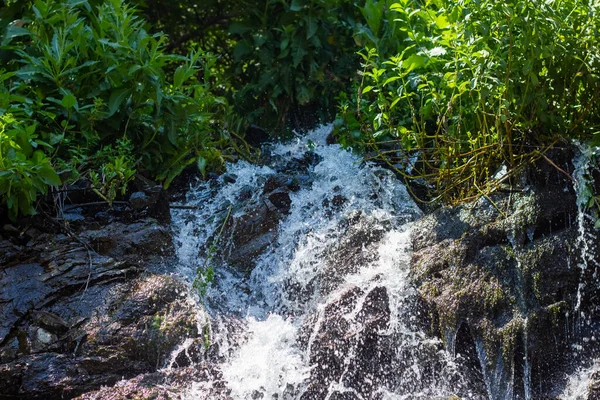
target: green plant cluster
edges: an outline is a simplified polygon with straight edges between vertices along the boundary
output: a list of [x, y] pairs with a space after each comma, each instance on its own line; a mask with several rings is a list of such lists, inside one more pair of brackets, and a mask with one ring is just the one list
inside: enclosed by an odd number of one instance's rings
[[219, 168], [227, 154], [234, 152], [230, 135], [223, 126], [231, 107], [224, 98], [215, 94], [220, 81], [215, 73], [216, 57], [197, 48], [185, 56], [169, 54], [165, 51], [167, 36], [149, 33], [137, 12], [122, 0], [41, 0], [18, 2], [4, 0], [4, 7], [0, 14], [0, 152], [0, 195], [12, 218], [33, 213], [37, 195], [63, 183], [85, 177], [92, 182], [97, 193], [109, 202], [125, 190], [136, 171], [141, 171], [160, 181], [166, 186], [188, 165], [196, 162], [204, 173], [209, 168]]
[[[536, 0], [499, 2], [484, 0], [402, 0], [398, 1], [378, 0], [362, 9], [368, 24], [363, 27], [361, 35], [368, 47], [360, 53], [363, 59], [362, 75], [352, 95], [341, 95], [336, 127], [341, 142], [367, 151], [409, 178], [419, 178], [426, 182], [434, 200], [460, 201], [489, 193], [527, 163], [542, 156], [549, 147], [561, 140], [575, 138], [588, 142], [600, 142], [600, 48], [597, 43], [600, 32], [600, 4], [596, 1], [562, 0]], [[507, 173], [497, 174], [499, 166], [504, 166]]]
[[168, 33], [172, 39], [170, 46], [180, 51], [190, 44], [198, 44], [203, 48], [220, 55], [219, 70], [229, 78], [230, 85], [224, 88], [237, 113], [251, 123], [255, 123], [278, 133], [290, 128], [300, 128], [318, 121], [331, 120], [336, 110], [335, 96], [346, 88], [359, 66], [356, 52], [360, 47], [354, 42], [354, 32], [361, 17], [359, 8], [351, 0], [270, 0], [250, 1], [210, 0], [199, 2], [192, 0], [134, 0], [144, 11], [146, 16], [154, 25]]

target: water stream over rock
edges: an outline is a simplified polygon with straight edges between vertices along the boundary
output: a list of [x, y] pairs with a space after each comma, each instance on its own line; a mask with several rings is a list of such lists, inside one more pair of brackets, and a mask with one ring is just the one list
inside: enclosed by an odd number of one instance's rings
[[[206, 294], [206, 304], [214, 319], [211, 344], [218, 348], [217, 359], [233, 399], [381, 399], [426, 398], [456, 394], [474, 398], [485, 398], [485, 392], [480, 377], [466, 376], [460, 372], [460, 360], [447, 353], [439, 340], [428, 337], [419, 322], [415, 288], [409, 283], [410, 223], [422, 213], [392, 173], [377, 166], [361, 163], [359, 158], [335, 145], [325, 146], [325, 138], [330, 128], [324, 127], [303, 138], [271, 149], [272, 165], [259, 167], [241, 162], [230, 166], [217, 191], [207, 182], [188, 194], [188, 204], [199, 206], [199, 211], [178, 213], [174, 218], [182, 273], [192, 280], [197, 269], [211, 265], [216, 275]], [[288, 192], [291, 203], [278, 219], [280, 223], [264, 233], [257, 226], [253, 234], [278, 238], [266, 248], [252, 262], [223, 254], [213, 257], [204, 265], [208, 252], [206, 244], [215, 241], [226, 210], [232, 207], [229, 225], [243, 224], [246, 213], [266, 201], [264, 185], [273, 181], [285, 182], [281, 186], [297, 186]], [[210, 383], [196, 383], [188, 395], [189, 399], [211, 398]], [[286, 169], [280, 160], [304, 164], [304, 171]], [[218, 238], [226, 248], [228, 238]]]
[[[196, 381], [184, 395], [186, 399], [296, 399], [305, 400], [454, 398], [479, 399], [533, 399], [553, 393], [552, 398], [575, 399], [586, 398], [581, 389], [595, 370], [583, 367], [568, 377], [551, 365], [564, 359], [563, 355], [547, 357], [555, 346], [567, 347], [578, 334], [568, 309], [578, 309], [584, 292], [579, 271], [595, 257], [582, 222], [575, 222], [575, 193], [565, 194], [565, 202], [557, 205], [552, 196], [559, 184], [546, 184], [534, 189], [525, 186], [522, 193], [495, 199], [510, 215], [505, 215], [492, 203], [439, 212], [433, 225], [420, 221], [422, 213], [399, 181], [386, 169], [360, 161], [359, 157], [326, 142], [327, 125], [287, 144], [273, 145], [265, 150], [268, 162], [261, 166], [240, 162], [228, 166], [228, 172], [216, 180], [201, 182], [187, 194], [186, 206], [193, 208], [176, 211], [173, 220], [179, 274], [205, 292], [202, 302], [211, 316], [211, 329], [205, 333], [205, 345], [210, 344], [202, 357], [213, 365], [215, 379]], [[469, 287], [456, 287], [457, 282], [468, 282]], [[430, 334], [440, 328], [439, 340]], [[174, 359], [187, 351], [185, 344]], [[454, 262], [465, 266], [455, 271]]]

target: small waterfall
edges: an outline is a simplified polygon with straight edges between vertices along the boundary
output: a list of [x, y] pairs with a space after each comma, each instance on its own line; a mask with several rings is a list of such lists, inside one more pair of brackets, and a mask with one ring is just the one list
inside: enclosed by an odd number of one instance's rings
[[[585, 276], [590, 264], [594, 264], [595, 269], [599, 266], [595, 261], [595, 247], [598, 240], [597, 236], [592, 227], [594, 222], [591, 216], [587, 213], [590, 200], [595, 194], [593, 188], [594, 183], [592, 174], [594, 169], [598, 169], [597, 161], [600, 157], [600, 148], [596, 147], [594, 148], [583, 144], [579, 144], [579, 153], [574, 160], [575, 171], [573, 175], [575, 182], [575, 189], [577, 196], [577, 205], [578, 209], [577, 222], [579, 235], [577, 241], [577, 245], [581, 252], [580, 261], [578, 265], [581, 270], [581, 274], [582, 278], [579, 285], [575, 309], [578, 313], [581, 307], [582, 297], [582, 293], [590, 282], [585, 282]], [[594, 270], [592, 277], [596, 279], [598, 270]], [[581, 313], [578, 317], [582, 317]]]
[[575, 313], [571, 324], [577, 338], [582, 341], [573, 345], [573, 354], [577, 364], [581, 366], [568, 376], [566, 385], [562, 391], [557, 397], [566, 400], [588, 400], [589, 386], [592, 380], [592, 375], [600, 370], [600, 360], [596, 343], [597, 330], [598, 322], [594, 322], [599, 317], [593, 313], [597, 310], [584, 305], [586, 298], [596, 297], [600, 291], [600, 283], [597, 275], [599, 266], [596, 260], [599, 240], [598, 230], [594, 225], [595, 221], [589, 210], [591, 197], [599, 194], [594, 192], [595, 183], [594, 176], [600, 169], [598, 163], [600, 159], [600, 147], [591, 147], [584, 144], [578, 144], [579, 151], [573, 162], [575, 169], [573, 174], [574, 186], [577, 197], [577, 228], [578, 232], [577, 247], [580, 252], [578, 266], [581, 272], [577, 293], [577, 301], [575, 305]]
[[[428, 337], [419, 323], [415, 289], [409, 284], [410, 222], [422, 214], [403, 186], [388, 170], [367, 163], [336, 145], [326, 145], [325, 138], [331, 127], [325, 126], [287, 144], [273, 146], [270, 150], [272, 162], [269, 166], [256, 166], [244, 162], [228, 165], [227, 173], [216, 182], [202, 182], [188, 194], [187, 204], [195, 210], [178, 210], [173, 218], [181, 273], [191, 282], [200, 268], [214, 268], [214, 280], [207, 283], [204, 303], [212, 319], [211, 346], [232, 399], [409, 399], [459, 395], [474, 399], [485, 398], [485, 394], [474, 392], [453, 356], [444, 350], [441, 341]], [[239, 201], [259, 201], [265, 181], [278, 175], [281, 161], [303, 157], [309, 152], [317, 161], [308, 170], [308, 177], [299, 175], [300, 189], [291, 193], [290, 212], [278, 223], [276, 240], [257, 257], [255, 267], [248, 273], [225, 263], [221, 257], [212, 255], [210, 248], [229, 213], [233, 219], [245, 217]], [[186, 399], [210, 399], [211, 383], [197, 382], [186, 395]]]

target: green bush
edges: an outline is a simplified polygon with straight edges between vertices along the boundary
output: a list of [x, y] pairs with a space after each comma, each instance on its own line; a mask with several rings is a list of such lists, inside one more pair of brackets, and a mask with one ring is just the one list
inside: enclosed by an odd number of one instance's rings
[[202, 47], [220, 55], [219, 64], [220, 71], [229, 76], [230, 86], [223, 88], [234, 106], [237, 113], [248, 121], [278, 132], [286, 128], [302, 127], [318, 120], [331, 120], [335, 112], [335, 95], [345, 89], [355, 73], [359, 60], [355, 53], [359, 49], [353, 38], [356, 20], [360, 17], [360, 11], [351, 0], [277, 0], [243, 1], [211, 0], [200, 2], [192, 0], [178, 0], [168, 3], [163, 0], [135, 0], [143, 9], [149, 20], [169, 33], [171, 38], [169, 46], [176, 49], [183, 49], [185, 43], [198, 44]]
[[145, 171], [166, 186], [187, 166], [196, 162], [204, 164], [203, 154], [211, 153], [212, 167], [222, 163], [231, 143], [230, 136], [221, 124], [230, 109], [225, 99], [214, 94], [220, 82], [213, 74], [216, 58], [199, 50], [192, 50], [188, 56], [172, 55], [165, 52], [166, 37], [161, 34], [149, 34], [135, 11], [121, 0], [98, 2], [83, 0], [38, 0], [6, 8], [1, 20], [2, 24], [0, 56], [5, 62], [0, 74], [0, 115], [4, 115], [0, 135], [0, 147], [5, 170], [0, 176], [0, 189], [9, 194], [3, 200], [14, 218], [18, 213], [31, 214], [37, 193], [45, 193], [48, 185], [55, 186], [61, 183], [54, 171], [59, 168], [73, 179], [85, 175], [93, 182], [97, 191], [110, 202], [124, 188], [136, 170]]
[[[363, 60], [362, 78], [353, 95], [342, 98], [336, 124], [341, 141], [349, 145], [373, 150], [374, 155], [409, 177], [426, 179], [432, 188], [434, 198], [453, 202], [488, 193], [501, 183], [491, 178], [502, 163], [509, 169], [504, 181], [525, 164], [543, 155], [546, 150], [558, 141], [573, 138], [598, 142], [600, 135], [600, 50], [596, 42], [600, 29], [600, 5], [596, 2], [582, 2], [578, 0], [507, 2], [472, 0], [451, 1], [445, 0], [402, 0], [389, 5], [389, 13], [393, 13], [393, 22], [382, 28], [382, 39], [373, 38], [371, 47], [361, 53]], [[401, 51], [390, 53], [390, 36], [403, 45]]]

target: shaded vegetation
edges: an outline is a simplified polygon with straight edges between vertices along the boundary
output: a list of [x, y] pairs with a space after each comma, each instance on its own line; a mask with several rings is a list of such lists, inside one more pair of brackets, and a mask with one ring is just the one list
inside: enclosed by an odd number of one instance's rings
[[[251, 151], [241, 137], [249, 122], [268, 128], [274, 135], [334, 119], [337, 141], [389, 166], [408, 179], [418, 179], [429, 192], [421, 200], [455, 202], [489, 194], [531, 161], [543, 157], [549, 148], [572, 138], [591, 143], [600, 143], [600, 52], [596, 42], [600, 30], [599, 3], [574, 0], [513, 2], [425, 0], [275, 0], [249, 1], [209, 0], [202, 2], [187, 0], [46, 0], [24, 1], [2, 0], [0, 19], [0, 196], [11, 217], [35, 213], [35, 201], [50, 188], [86, 178], [100, 198], [110, 202], [123, 193], [138, 171], [167, 185], [188, 166], [195, 165], [202, 174], [220, 170], [227, 159], [249, 158]], [[591, 192], [589, 202], [596, 205], [598, 198]]]
[[[380, 0], [364, 13], [369, 23], [367, 48], [359, 53], [363, 59], [362, 77], [352, 94], [342, 98], [337, 125], [343, 143], [374, 151], [374, 158], [381, 159], [405, 177], [422, 179], [429, 185], [431, 198], [450, 202], [461, 201], [488, 194], [510, 178], [525, 165], [543, 156], [547, 150], [558, 143], [573, 139], [600, 143], [600, 50], [597, 45], [600, 23], [598, 2], [566, 1], [549, 1], [501, 2], [464, 0], [458, 2], [442, 0], [417, 1], [411, 0], [392, 1]], [[496, 172], [501, 165], [505, 171]]]

